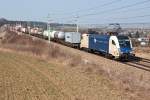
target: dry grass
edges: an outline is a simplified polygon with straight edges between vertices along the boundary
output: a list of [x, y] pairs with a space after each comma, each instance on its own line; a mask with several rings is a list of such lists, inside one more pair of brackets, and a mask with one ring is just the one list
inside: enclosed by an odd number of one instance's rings
[[[131, 73], [128, 73], [128, 71], [123, 71], [123, 72], [119, 70], [117, 71], [112, 70], [106, 67], [105, 66], [103, 63], [99, 64], [96, 64], [96, 63], [82, 58], [82, 56], [78, 54], [75, 54], [69, 51], [67, 51], [63, 49], [58, 46], [52, 44], [48, 44], [48, 43], [42, 40], [31, 37], [24, 35], [18, 35], [15, 33], [9, 33], [6, 35], [4, 40], [2, 40], [2, 46], [5, 48], [7, 48], [15, 51], [26, 52], [34, 55], [43, 59], [50, 60], [56, 60], [61, 64], [69, 66], [71, 68], [77, 69], [81, 69], [80, 71], [88, 76], [95, 75], [99, 77], [108, 77], [106, 78], [110, 81], [111, 80], [116, 85], [119, 90], [122, 90], [126, 93], [123, 95], [128, 95], [132, 97], [136, 97], [137, 98], [146, 96], [149, 97], [147, 93], [150, 92], [150, 87], [148, 87], [149, 85], [147, 87], [142, 84], [142, 82], [140, 83], [139, 79], [136, 80], [135, 77], [130, 77]], [[114, 67], [116, 67], [115, 65]], [[141, 80], [142, 81], [142, 77]]]
[[[8, 77], [9, 83], [12, 83], [11, 88], [16, 88], [19, 90], [15, 90], [15, 95], [21, 91], [22, 87], [25, 88], [25, 92], [21, 92], [21, 95], [19, 95], [15, 98], [20, 98], [20, 100], [25, 97], [26, 93], [30, 93], [30, 96], [27, 96], [27, 99], [36, 98], [42, 100], [49, 100], [49, 98], [56, 100], [64, 99], [65, 100], [98, 100], [99, 98], [104, 99], [111, 100], [112, 97], [115, 100], [120, 100], [123, 96], [119, 89], [114, 90], [114, 87], [109, 80], [104, 77], [106, 74], [104, 70], [98, 69], [96, 64], [83, 59], [80, 55], [73, 54], [73, 53], [62, 49], [59, 47], [55, 45], [51, 44], [50, 45], [46, 42], [42, 40], [34, 38], [24, 35], [19, 35], [15, 33], [8, 33], [2, 41], [2, 43], [1, 47], [5, 48], [6, 49], [12, 50], [15, 52], [21, 52], [23, 53], [35, 55], [35, 56], [44, 59], [51, 60], [55, 59], [61, 63], [59, 63], [55, 65], [46, 63], [42, 60], [38, 60], [31, 58], [27, 56], [20, 56], [15, 54], [17, 53], [0, 53], [1, 54], [0, 61], [4, 60], [10, 62], [10, 63], [3, 62], [3, 65], [1, 66], [0, 67], [4, 72], [9, 73], [6, 75], [11, 76], [10, 74], [13, 74], [13, 80], [12, 82], [12, 77]], [[10, 98], [14, 96], [8, 94]], [[81, 66], [84, 69], [80, 70]], [[2, 67], [2, 66], [7, 66], [6, 68]], [[1, 74], [0, 74], [0, 76], [6, 76]], [[3, 92], [0, 96], [4, 95]], [[19, 80], [17, 81], [13, 81], [17, 79]], [[14, 91], [8, 91], [11, 93]], [[125, 97], [123, 98], [127, 98], [129, 97]], [[3, 84], [2, 87], [4, 87]], [[52, 62], [55, 63], [57, 62]], [[21, 66], [18, 65], [23, 65]], [[93, 73], [98, 73], [96, 74]]]
[[134, 53], [150, 53], [150, 46], [148, 47], [136, 47], [134, 51], [136, 52]]
[[92, 74], [93, 75], [88, 75], [83, 73], [76, 67], [69, 68], [63, 65], [59, 66], [56, 64], [52, 63], [48, 63], [40, 60], [35, 57], [29, 56], [21, 55], [17, 53], [4, 52], [0, 51], [0, 63], [1, 61], [0, 68], [0, 100], [10, 99], [11, 100], [64, 100], [115, 100], [129, 100], [128, 95], [127, 97], [123, 95], [121, 91], [117, 90], [111, 83], [112, 82], [103, 77]]
[[49, 44], [46, 42], [40, 39], [32, 37], [30, 37], [26, 35], [19, 35], [16, 33], [7, 33], [2, 41], [2, 45], [3, 47], [11, 49], [17, 51], [27, 52], [31, 53], [36, 56], [43, 57], [46, 59], [57, 59], [58, 61], [62, 61], [67, 63], [68, 65], [72, 66], [76, 66], [81, 64], [82, 63], [81, 56], [79, 55], [72, 54], [71, 52], [67, 51], [65, 51], [57, 46], [53, 45], [54, 44]]

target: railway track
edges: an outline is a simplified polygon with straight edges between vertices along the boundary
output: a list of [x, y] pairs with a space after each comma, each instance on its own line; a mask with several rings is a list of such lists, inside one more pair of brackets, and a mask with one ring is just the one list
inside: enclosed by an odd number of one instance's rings
[[149, 71], [150, 73], [150, 59], [148, 59], [137, 57], [131, 57], [128, 62], [122, 62], [122, 63], [133, 67], [147, 71]]

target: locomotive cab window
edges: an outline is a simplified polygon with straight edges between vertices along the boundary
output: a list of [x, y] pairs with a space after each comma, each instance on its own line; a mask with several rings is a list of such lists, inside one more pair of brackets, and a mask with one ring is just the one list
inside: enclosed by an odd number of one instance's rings
[[131, 48], [130, 41], [128, 37], [126, 36], [118, 36], [119, 43], [120, 47], [126, 47]]
[[112, 39], [112, 44], [115, 45], [116, 45], [115, 41], [113, 40]]

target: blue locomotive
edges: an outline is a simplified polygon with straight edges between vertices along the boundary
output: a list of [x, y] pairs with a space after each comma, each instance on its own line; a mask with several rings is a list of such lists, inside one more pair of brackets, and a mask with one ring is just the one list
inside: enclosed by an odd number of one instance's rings
[[132, 46], [131, 39], [127, 36], [120, 35], [114, 36], [108, 35], [92, 34], [83, 34], [82, 37], [80, 45], [80, 48], [85, 48], [93, 52], [97, 52], [102, 53], [110, 57], [112, 57], [116, 59], [119, 58], [124, 58], [128, 59], [129, 56], [134, 56], [134, 54], [132, 52], [133, 48]]

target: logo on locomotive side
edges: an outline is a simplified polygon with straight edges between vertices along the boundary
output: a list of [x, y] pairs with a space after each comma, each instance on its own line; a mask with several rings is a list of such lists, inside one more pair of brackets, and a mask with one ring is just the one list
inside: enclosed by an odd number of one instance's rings
[[94, 37], [94, 41], [96, 44], [97, 41]]

